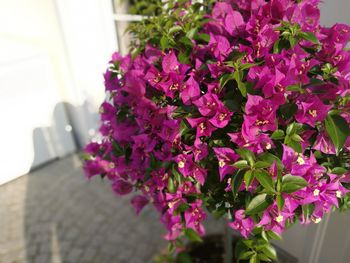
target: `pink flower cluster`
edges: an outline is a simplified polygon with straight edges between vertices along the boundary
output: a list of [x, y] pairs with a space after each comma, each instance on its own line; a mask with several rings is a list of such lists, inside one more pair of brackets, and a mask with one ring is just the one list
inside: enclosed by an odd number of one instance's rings
[[[349, 191], [345, 186], [350, 180], [350, 172], [336, 163], [339, 153], [349, 156], [350, 140], [340, 147], [333, 141], [326, 124], [330, 112], [334, 112], [349, 128], [350, 118], [350, 52], [345, 48], [350, 38], [350, 26], [337, 24], [330, 28], [320, 26], [318, 0], [295, 1], [291, 0], [226, 0], [215, 4], [207, 16], [208, 21], [198, 32], [210, 36], [208, 42], [191, 39], [192, 49], [187, 62], [180, 63], [181, 50], [174, 47], [162, 51], [159, 47], [147, 45], [142, 53], [133, 58], [130, 54], [124, 57], [115, 52], [110, 62], [111, 66], [105, 74], [107, 98], [100, 108], [102, 142], [89, 144], [84, 150], [89, 156], [83, 165], [87, 178], [97, 175], [107, 176], [115, 193], [123, 195], [138, 191], [132, 202], [138, 214], [146, 204], [152, 203], [159, 212], [161, 221], [166, 227], [168, 241], [183, 236], [185, 229], [191, 229], [200, 235], [204, 234], [203, 222], [206, 218], [207, 210], [232, 214], [233, 218], [229, 225], [240, 232], [245, 237], [249, 237], [256, 226], [280, 235], [288, 224], [299, 220], [304, 223], [319, 222], [325, 213], [329, 213]], [[254, 198], [266, 197], [266, 204], [262, 210], [252, 209]], [[304, 212], [305, 208], [310, 208], [308, 216]]]

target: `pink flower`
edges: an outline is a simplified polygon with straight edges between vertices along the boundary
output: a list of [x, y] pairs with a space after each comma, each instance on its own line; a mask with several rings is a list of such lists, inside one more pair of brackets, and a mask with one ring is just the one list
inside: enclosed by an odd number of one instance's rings
[[199, 98], [200, 94], [200, 89], [199, 84], [195, 80], [192, 75], [186, 82], [186, 84], [181, 86], [181, 90], [180, 95], [182, 100], [185, 105], [187, 105], [191, 103], [195, 100]]
[[[187, 12], [192, 1], [178, 2], [166, 12], [175, 27], [169, 32], [169, 43], [156, 32], [150, 32], [144, 41], [137, 43], [137, 52], [123, 56], [118, 53], [113, 54], [104, 77], [107, 97], [100, 107], [101, 126], [99, 143], [91, 142], [85, 149], [83, 170], [88, 178], [98, 175], [110, 181], [114, 192], [118, 195], [125, 195], [137, 191], [131, 202], [137, 214], [150, 202], [154, 205], [167, 231], [165, 238], [175, 244], [190, 228], [200, 235], [205, 234], [204, 223], [207, 211], [225, 209], [225, 213], [234, 208], [234, 219], [228, 225], [238, 231], [246, 238], [253, 237], [255, 227], [273, 231], [280, 234], [298, 218], [302, 223], [319, 222], [323, 215], [344, 204], [344, 197], [350, 192], [344, 186], [350, 182], [350, 173], [339, 167], [347, 167], [344, 158], [350, 149], [350, 136], [346, 139], [339, 156], [335, 156], [334, 135], [330, 133], [329, 124], [325, 130], [325, 120], [330, 110], [345, 119], [346, 125], [350, 123], [349, 104], [346, 98], [350, 93], [350, 51], [345, 49], [350, 37], [350, 26], [337, 24], [330, 28], [320, 26], [319, 0], [296, 1], [286, 0], [227, 0], [216, 2], [213, 6], [194, 15], [204, 23], [193, 29], [192, 14]], [[262, 211], [245, 215], [251, 199], [264, 192], [271, 203]], [[234, 165], [236, 160], [254, 158], [252, 183], [244, 165], [239, 171]], [[261, 168], [270, 174], [278, 195], [264, 189], [270, 182], [261, 183]], [[300, 128], [295, 136], [288, 128], [294, 121]], [[303, 215], [303, 207], [307, 205], [314, 207], [311, 215]], [[298, 141], [302, 147], [296, 152], [292, 143]], [[293, 188], [293, 179], [301, 184]], [[162, 38], [161, 42], [154, 41], [158, 36]], [[334, 129], [344, 126], [336, 123]], [[285, 201], [283, 206], [280, 201], [280, 196]]]
[[220, 177], [220, 181], [222, 181], [227, 174], [231, 174], [232, 173], [237, 169], [231, 165], [238, 160], [239, 156], [239, 155], [235, 153], [232, 149], [223, 147], [224, 148], [213, 148], [214, 151], [218, 160], [219, 172]]
[[317, 136], [313, 149], [318, 150], [324, 153], [329, 154], [334, 154], [336, 153], [334, 144], [332, 142], [325, 132], [322, 132]]
[[254, 222], [252, 218], [248, 217], [247, 218], [244, 214], [245, 211], [242, 209], [235, 211], [235, 219], [231, 222], [228, 225], [232, 228], [238, 231], [242, 234], [243, 237], [248, 238], [254, 227]]
[[146, 204], [147, 205], [149, 203], [149, 199], [142, 195], [138, 195], [134, 197], [133, 197], [131, 201], [132, 204], [134, 208], [137, 215], [139, 214]]
[[191, 126], [192, 128], [196, 128], [197, 130], [196, 134], [196, 138], [199, 138], [204, 136], [209, 138], [216, 129], [207, 118], [201, 117], [199, 118], [188, 118], [186, 119]]
[[298, 104], [298, 110], [295, 116], [295, 118], [298, 122], [303, 123], [309, 124], [311, 127], [315, 127], [315, 123], [321, 121], [323, 121], [326, 117], [329, 111], [332, 107], [331, 105], [326, 105], [316, 96], [303, 96], [298, 99], [297, 106]]
[[240, 12], [236, 11], [232, 11], [226, 16], [225, 21], [225, 29], [232, 35], [236, 35], [240, 33], [244, 30], [245, 24], [244, 20]]
[[197, 232], [201, 236], [205, 234], [205, 230], [203, 225], [202, 222], [206, 219], [206, 215], [204, 211], [201, 209], [202, 201], [197, 201], [194, 203], [190, 204], [190, 208], [186, 210], [184, 214], [185, 218], [186, 226], [187, 228], [191, 228]]
[[130, 183], [122, 179], [117, 179], [112, 183], [112, 187], [115, 193], [119, 195], [124, 195], [128, 194], [132, 191], [133, 187], [134, 186]]

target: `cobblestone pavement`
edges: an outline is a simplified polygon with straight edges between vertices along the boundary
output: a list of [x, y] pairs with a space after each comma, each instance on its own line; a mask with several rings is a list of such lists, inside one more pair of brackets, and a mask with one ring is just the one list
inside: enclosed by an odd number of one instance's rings
[[[88, 181], [83, 176], [80, 162], [77, 156], [73, 155], [62, 160], [56, 161], [46, 166], [7, 184], [0, 186], [0, 263], [26, 262], [31, 263], [77, 263], [81, 262], [108, 263], [149, 263], [154, 255], [166, 247], [165, 243], [161, 236], [165, 233], [156, 213], [151, 207], [147, 208], [137, 218], [129, 202], [129, 198], [116, 197], [111, 191], [109, 183], [98, 178]], [[221, 226], [217, 223], [213, 222], [208, 225], [208, 232], [214, 232]]]

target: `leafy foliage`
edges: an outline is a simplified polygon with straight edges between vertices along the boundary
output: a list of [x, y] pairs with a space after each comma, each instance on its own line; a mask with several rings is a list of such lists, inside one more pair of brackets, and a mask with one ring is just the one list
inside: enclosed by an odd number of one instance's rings
[[[205, 233], [203, 223], [208, 212], [218, 218], [227, 217], [229, 227], [240, 232], [243, 238], [236, 247], [236, 258], [252, 262], [271, 261], [277, 256], [268, 240], [279, 239], [284, 230], [299, 220], [303, 223], [320, 222], [323, 216], [338, 207], [342, 211], [349, 207], [350, 174], [349, 170], [350, 152], [350, 112], [349, 75], [350, 53], [345, 47], [350, 38], [350, 27], [338, 24], [329, 29], [319, 26], [319, 12], [316, 1], [257, 1], [252, 6], [250, 1], [203, 1], [204, 3], [171, 0], [166, 2], [151, 1], [147, 7], [142, 0], [135, 5], [136, 12], [149, 16], [142, 21], [131, 24], [129, 30], [134, 36], [129, 55], [123, 57], [115, 52], [105, 75], [105, 82], [108, 99], [100, 106], [102, 143], [91, 143], [85, 148], [84, 169], [88, 178], [98, 175], [110, 179], [115, 194], [122, 195], [137, 191], [131, 202], [138, 214], [146, 204], [152, 203], [160, 214], [161, 221], [166, 227], [170, 256], [184, 247], [183, 237], [197, 243]], [[188, 254], [182, 252], [178, 259], [183, 262], [189, 262]], [[169, 261], [171, 257], [163, 256], [160, 260]]]

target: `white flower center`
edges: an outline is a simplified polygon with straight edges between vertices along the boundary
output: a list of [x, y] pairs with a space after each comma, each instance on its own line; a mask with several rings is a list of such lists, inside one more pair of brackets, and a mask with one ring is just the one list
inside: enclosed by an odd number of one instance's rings
[[314, 197], [315, 196], [319, 196], [320, 190], [319, 189], [315, 189], [313, 192]]
[[316, 224], [320, 223], [322, 219], [318, 217], [314, 219], [313, 218], [313, 222]]
[[336, 191], [336, 194], [337, 198], [341, 198], [342, 196], [342, 195], [341, 191], [337, 190], [339, 191]]
[[304, 159], [300, 156], [297, 158], [297, 163], [300, 165], [306, 164], [305, 163]]
[[219, 159], [219, 167], [221, 168], [225, 166], [226, 165], [225, 161], [221, 159], [220, 161]]
[[315, 118], [316, 116], [317, 118], [317, 111], [315, 110], [310, 110], [308, 111], [311, 116]]
[[283, 219], [284, 219], [282, 215], [278, 215], [275, 219], [275, 221], [279, 223], [283, 221]]
[[185, 162], [184, 161], [180, 161], [179, 163], [178, 161], [178, 167], [180, 168], [184, 168], [185, 164]]

